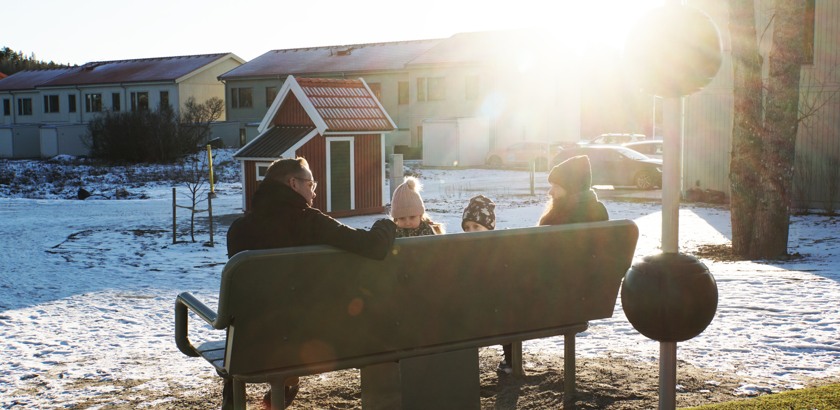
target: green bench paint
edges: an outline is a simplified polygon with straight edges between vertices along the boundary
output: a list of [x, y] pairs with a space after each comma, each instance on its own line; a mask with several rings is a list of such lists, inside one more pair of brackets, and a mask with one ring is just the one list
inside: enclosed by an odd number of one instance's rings
[[[270, 383], [275, 400], [273, 408], [282, 408], [283, 380], [290, 376], [303, 376], [350, 368], [362, 368], [362, 402], [364, 408], [480, 408], [477, 348], [557, 335], [565, 335], [565, 394], [567, 403], [574, 403], [574, 335], [587, 329], [590, 320], [612, 317], [621, 281], [632, 262], [639, 230], [632, 221], [618, 220], [594, 223], [524, 228], [397, 239], [390, 256], [380, 262], [326, 246], [313, 246], [241, 252], [230, 259], [223, 270], [217, 313], [187, 292], [178, 295], [175, 306], [175, 335], [177, 346], [185, 355], [206, 358], [221, 376], [234, 379], [234, 408], [245, 409], [245, 383]], [[188, 335], [190, 311], [215, 328], [227, 331], [225, 340], [192, 345]], [[520, 354], [515, 353], [514, 369], [521, 369]]]

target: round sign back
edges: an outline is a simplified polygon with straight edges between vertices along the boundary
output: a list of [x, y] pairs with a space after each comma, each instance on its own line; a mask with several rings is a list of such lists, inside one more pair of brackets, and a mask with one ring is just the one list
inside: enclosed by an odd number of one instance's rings
[[666, 98], [684, 96], [699, 90], [710, 82], [716, 74], [722, 61], [719, 31], [707, 14], [695, 8], [679, 5], [670, 4], [653, 10], [639, 21], [630, 32], [626, 43], [624, 60], [631, 79], [636, 82], [644, 92]]

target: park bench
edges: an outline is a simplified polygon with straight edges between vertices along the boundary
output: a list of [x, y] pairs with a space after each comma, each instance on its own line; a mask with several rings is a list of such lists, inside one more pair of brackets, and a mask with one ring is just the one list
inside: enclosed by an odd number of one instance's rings
[[[177, 346], [185, 355], [207, 359], [222, 377], [233, 379], [235, 409], [245, 409], [245, 383], [270, 383], [273, 409], [283, 409], [283, 380], [292, 376], [303, 376], [344, 369], [361, 368], [362, 408], [442, 409], [477, 409], [481, 406], [477, 348], [553, 336], [564, 335], [564, 404], [573, 407], [575, 387], [575, 335], [587, 329], [589, 320], [612, 317], [622, 279], [632, 262], [639, 230], [631, 220], [611, 221], [396, 239], [391, 253], [382, 261], [368, 259], [324, 245], [241, 252], [230, 259], [223, 270], [216, 313], [187, 291], [177, 296], [175, 307], [175, 336]], [[227, 330], [224, 340], [204, 341], [195, 347], [189, 338], [190, 311], [218, 330]], [[521, 351], [514, 356], [514, 369], [521, 368]]]

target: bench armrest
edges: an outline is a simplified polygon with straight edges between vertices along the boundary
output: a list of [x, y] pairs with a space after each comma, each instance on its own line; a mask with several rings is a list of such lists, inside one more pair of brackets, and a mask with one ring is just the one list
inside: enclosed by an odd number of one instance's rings
[[216, 320], [216, 313], [188, 292], [183, 292], [176, 297], [175, 310], [175, 336], [176, 344], [179, 350], [186, 355], [192, 357], [198, 357], [199, 354], [189, 340], [188, 333], [188, 310], [193, 311], [206, 322], [212, 326]]

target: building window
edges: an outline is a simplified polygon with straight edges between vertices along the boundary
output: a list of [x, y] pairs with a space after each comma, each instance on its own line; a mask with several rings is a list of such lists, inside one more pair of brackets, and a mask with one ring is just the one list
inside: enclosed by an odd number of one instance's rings
[[417, 78], [417, 101], [421, 102], [427, 100], [426, 96], [427, 86], [427, 82], [425, 77], [419, 77], [421, 78]]
[[434, 77], [428, 79], [428, 101], [440, 101], [445, 100], [445, 82], [443, 77]]
[[265, 105], [267, 108], [271, 106], [277, 95], [278, 91], [277, 87], [266, 87], [265, 92]]
[[27, 116], [32, 115], [32, 98], [18, 98], [17, 102], [18, 106], [17, 113], [21, 116]]
[[444, 77], [421, 77], [417, 79], [417, 101], [440, 101], [445, 100], [445, 81]]
[[271, 164], [270, 162], [263, 162], [255, 164], [256, 178], [257, 181], [262, 181], [265, 177], [267, 171]]
[[85, 94], [85, 108], [86, 112], [102, 112], [102, 98], [101, 94]]
[[3, 102], [3, 115], [6, 116], [10, 116], [11, 114], [11, 107], [10, 100], [8, 99], [4, 99]]
[[409, 102], [409, 83], [406, 81], [398, 81], [398, 105], [407, 105]]
[[44, 113], [59, 113], [59, 95], [43, 95], [44, 107]]
[[170, 105], [169, 98], [169, 92], [167, 91], [160, 91], [160, 100], [159, 107], [166, 107]]
[[68, 95], [68, 110], [71, 114], [76, 112], [76, 95]]
[[814, 52], [815, 30], [815, 0], [807, 0], [805, 3], [806, 7], [805, 12], [804, 33], [803, 38], [804, 43], [803, 46], [803, 64], [810, 65], [814, 64]]
[[120, 111], [121, 109], [121, 101], [120, 94], [118, 93], [112, 93], [112, 110], [116, 112]]
[[473, 100], [477, 99], [479, 95], [480, 85], [480, 79], [478, 75], [471, 75], [466, 77], [465, 94], [465, 100]]
[[252, 88], [231, 88], [231, 108], [250, 108], [253, 106], [252, 99]]
[[130, 92], [131, 106], [131, 111], [144, 111], [149, 109], [149, 103], [148, 92]]
[[379, 83], [368, 83], [368, 86], [373, 94], [376, 98], [377, 100], [381, 101], [381, 84]]

